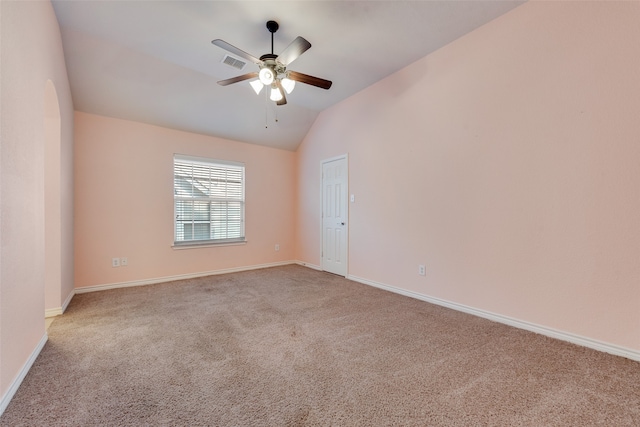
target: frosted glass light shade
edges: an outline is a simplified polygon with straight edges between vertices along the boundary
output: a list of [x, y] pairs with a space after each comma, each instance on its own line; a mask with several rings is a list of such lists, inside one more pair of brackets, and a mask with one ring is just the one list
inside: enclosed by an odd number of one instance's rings
[[282, 95], [280, 91], [277, 87], [272, 87], [271, 90], [270, 95], [270, 99], [273, 101], [279, 101], [282, 99]]
[[274, 77], [274, 72], [269, 68], [262, 68], [259, 73], [259, 79], [263, 85], [269, 85], [274, 82], [275, 75]]
[[290, 94], [293, 90], [295, 86], [295, 81], [288, 78], [285, 78], [281, 80], [281, 82], [282, 86], [287, 93], [288, 94]]
[[255, 81], [251, 81], [250, 84], [255, 92], [257, 93], [255, 94], [259, 94], [264, 86], [259, 80], [253, 80]]

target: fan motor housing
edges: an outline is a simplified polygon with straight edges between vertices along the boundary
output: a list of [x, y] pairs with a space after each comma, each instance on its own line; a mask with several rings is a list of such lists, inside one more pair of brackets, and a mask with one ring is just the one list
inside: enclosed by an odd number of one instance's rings
[[260, 60], [264, 62], [264, 65], [260, 68], [269, 68], [274, 72], [274, 76], [278, 76], [284, 74], [286, 71], [286, 67], [284, 66], [276, 60], [279, 55], [271, 54], [265, 54], [260, 57]]
[[275, 61], [278, 56], [279, 55], [271, 54], [265, 54], [260, 57], [260, 60], [266, 62], [269, 60], [273, 60], [275, 63]]

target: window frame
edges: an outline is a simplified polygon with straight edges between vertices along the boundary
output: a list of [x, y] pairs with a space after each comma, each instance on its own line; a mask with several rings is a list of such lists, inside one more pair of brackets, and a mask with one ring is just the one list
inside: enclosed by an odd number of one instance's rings
[[[242, 244], [246, 243], [245, 222], [246, 200], [246, 171], [245, 164], [240, 162], [184, 155], [174, 153], [173, 158], [173, 226], [173, 248], [182, 248]], [[177, 168], [179, 164], [210, 168], [209, 180], [204, 182], [211, 184], [211, 171], [215, 170], [224, 171], [228, 170], [240, 172], [240, 197], [215, 197], [210, 194], [193, 195], [193, 190], [197, 190], [196, 179], [191, 175], [191, 196], [177, 194], [180, 188], [177, 184], [178, 180]], [[232, 223], [237, 227], [239, 226], [239, 235], [231, 237], [197, 239], [179, 240], [179, 226], [186, 223], [179, 221], [180, 212], [184, 212], [184, 204], [179, 208], [179, 202], [194, 202], [191, 208], [191, 223], [194, 230], [196, 224], [209, 224], [209, 233], [213, 233], [213, 223], [225, 224], [229, 234], [228, 226], [231, 221], [216, 221], [211, 204], [227, 204], [222, 213], [228, 217], [230, 212], [229, 203], [240, 204], [239, 218], [239, 225], [236, 220]], [[205, 202], [208, 206], [208, 218], [202, 221], [197, 218], [195, 202]], [[228, 187], [225, 182], [225, 193], [228, 194]]]

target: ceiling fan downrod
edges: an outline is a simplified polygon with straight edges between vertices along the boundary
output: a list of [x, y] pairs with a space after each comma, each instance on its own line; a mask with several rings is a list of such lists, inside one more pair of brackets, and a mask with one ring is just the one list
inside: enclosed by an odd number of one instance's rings
[[273, 56], [274, 52], [274, 34], [279, 28], [279, 24], [275, 21], [271, 20], [266, 23], [266, 26], [268, 30], [271, 34], [271, 53]]

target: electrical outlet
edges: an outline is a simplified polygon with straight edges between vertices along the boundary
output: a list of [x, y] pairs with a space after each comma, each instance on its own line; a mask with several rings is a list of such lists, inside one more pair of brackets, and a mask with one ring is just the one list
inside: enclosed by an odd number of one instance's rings
[[419, 265], [418, 270], [418, 274], [422, 276], [425, 276], [426, 274], [426, 269], [425, 265]]
[[120, 258], [112, 258], [112, 267], [119, 267], [120, 265]]
[[279, 251], [280, 250], [280, 246], [279, 244], [275, 244], [275, 251]]
[[122, 257], [120, 260], [120, 265], [123, 266], [127, 266], [128, 264], [128, 258], [126, 257]]

